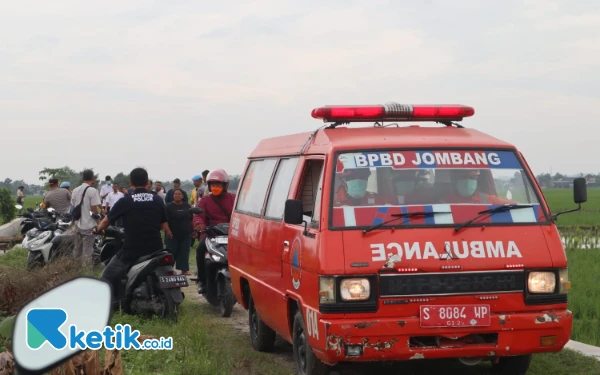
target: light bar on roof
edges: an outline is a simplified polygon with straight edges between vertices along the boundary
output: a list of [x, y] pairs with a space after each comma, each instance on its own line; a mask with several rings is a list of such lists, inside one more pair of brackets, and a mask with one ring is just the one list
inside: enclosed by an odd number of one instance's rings
[[459, 121], [466, 117], [474, 116], [474, 108], [462, 105], [412, 105], [395, 103], [391, 102], [383, 105], [356, 105], [358, 106], [345, 105], [327, 106], [314, 109], [312, 112], [312, 118], [322, 119], [326, 122], [362, 122], [385, 121]]

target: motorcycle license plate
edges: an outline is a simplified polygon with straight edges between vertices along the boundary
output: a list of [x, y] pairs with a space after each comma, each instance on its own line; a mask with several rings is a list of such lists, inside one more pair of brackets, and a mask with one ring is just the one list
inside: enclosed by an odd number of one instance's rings
[[159, 276], [159, 284], [160, 288], [169, 288], [186, 287], [189, 285], [187, 279], [188, 278], [184, 275], [177, 275], [173, 276]]
[[445, 327], [485, 327], [490, 326], [491, 322], [490, 305], [422, 305], [420, 308], [420, 326], [424, 328]]

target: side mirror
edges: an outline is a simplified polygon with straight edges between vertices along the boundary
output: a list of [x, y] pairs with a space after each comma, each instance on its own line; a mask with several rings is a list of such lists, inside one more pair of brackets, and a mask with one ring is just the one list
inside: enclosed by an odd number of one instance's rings
[[202, 214], [204, 212], [201, 208], [197, 207], [191, 207], [189, 211], [194, 214]]
[[574, 201], [576, 204], [585, 203], [587, 200], [587, 184], [585, 178], [580, 177], [575, 179], [574, 178], [573, 185], [574, 197]]
[[19, 204], [15, 205], [15, 208], [18, 210], [20, 210], [24, 207], [21, 205], [17, 205]]
[[578, 204], [578, 208], [570, 210], [563, 211], [556, 214], [552, 215], [552, 221], [556, 221], [558, 216], [567, 213], [575, 212], [581, 210], [581, 203], [585, 203], [587, 200], [587, 184], [585, 178], [580, 177], [574, 179], [573, 183], [574, 203]]
[[284, 215], [284, 219], [285, 223], [298, 225], [303, 223], [303, 209], [301, 200], [288, 199], [285, 203]]
[[14, 360], [19, 374], [43, 374], [81, 351], [72, 340], [72, 333], [70, 327], [74, 327], [76, 334], [90, 335], [97, 331], [100, 336], [108, 324], [111, 313], [111, 286], [104, 281], [87, 277], [79, 277], [56, 287], [46, 292], [24, 306], [16, 316], [12, 335]]

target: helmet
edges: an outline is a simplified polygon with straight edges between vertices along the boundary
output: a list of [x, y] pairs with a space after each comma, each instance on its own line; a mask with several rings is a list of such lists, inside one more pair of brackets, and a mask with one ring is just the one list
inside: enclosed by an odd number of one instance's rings
[[70, 187], [70, 182], [63, 182], [62, 184], [61, 182], [60, 188], [66, 188]]
[[209, 186], [212, 182], [220, 182], [224, 184], [224, 191], [228, 191], [227, 190], [229, 182], [229, 177], [225, 170], [221, 169], [217, 169], [212, 171], [207, 175], [206, 182]]

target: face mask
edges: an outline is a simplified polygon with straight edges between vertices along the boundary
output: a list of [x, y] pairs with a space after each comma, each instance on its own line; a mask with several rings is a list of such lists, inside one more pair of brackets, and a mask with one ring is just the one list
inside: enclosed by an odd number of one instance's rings
[[472, 196], [477, 188], [477, 182], [476, 180], [468, 179], [464, 179], [456, 182], [456, 184], [457, 190], [460, 195], [464, 197], [468, 197]]
[[224, 188], [216, 186], [211, 186], [210, 190], [213, 195], [217, 196], [221, 194]]
[[348, 195], [349, 195], [354, 198], [361, 198], [365, 195], [367, 187], [367, 180], [363, 180], [357, 179], [358, 180], [354, 180], [348, 181], [346, 182]]
[[106, 184], [110, 186], [111, 184], [112, 186], [112, 182], [110, 181], [106, 181]]
[[396, 193], [399, 195], [404, 195], [412, 192], [414, 188], [414, 181], [398, 181], [395, 183], [396, 189]]

